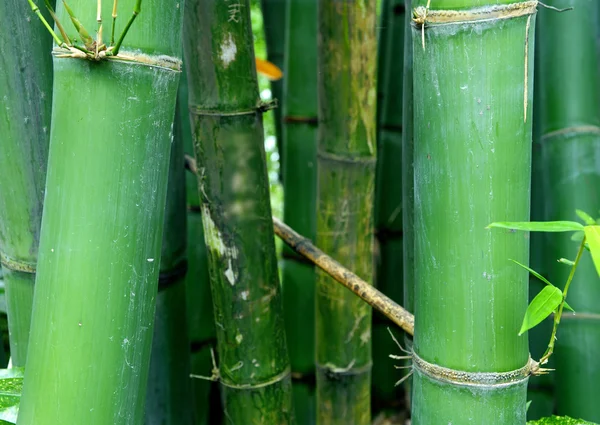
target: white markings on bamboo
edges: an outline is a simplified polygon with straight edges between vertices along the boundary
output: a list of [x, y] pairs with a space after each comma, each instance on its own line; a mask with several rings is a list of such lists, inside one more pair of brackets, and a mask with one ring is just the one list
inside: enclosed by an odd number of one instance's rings
[[201, 206], [203, 223], [207, 245], [212, 252], [217, 255], [226, 264], [226, 268], [223, 273], [228, 282], [233, 286], [235, 285], [238, 275], [233, 267], [238, 256], [238, 252], [236, 246], [227, 246], [223, 239], [223, 236], [212, 219], [208, 208], [205, 204]]
[[528, 100], [528, 58], [529, 54], [528, 50], [529, 40], [529, 32], [531, 20], [531, 15], [529, 15], [526, 26], [525, 41], [525, 51], [524, 64], [525, 62], [524, 71], [524, 122], [528, 121], [527, 120]]
[[231, 34], [227, 33], [226, 37], [220, 47], [221, 51], [220, 58], [226, 69], [231, 62], [235, 60], [237, 52], [237, 47], [233, 38]]

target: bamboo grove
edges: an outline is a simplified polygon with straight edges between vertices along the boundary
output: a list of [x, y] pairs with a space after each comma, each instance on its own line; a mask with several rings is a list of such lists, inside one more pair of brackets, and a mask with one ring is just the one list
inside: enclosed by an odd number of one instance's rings
[[600, 333], [600, 201], [596, 188], [600, 179], [600, 5], [594, 0], [319, 0], [5, 0], [0, 3], [0, 321], [6, 319], [0, 375], [0, 424], [35, 425], [77, 424], [96, 425], [283, 425], [600, 424], [600, 365], [596, 362]]

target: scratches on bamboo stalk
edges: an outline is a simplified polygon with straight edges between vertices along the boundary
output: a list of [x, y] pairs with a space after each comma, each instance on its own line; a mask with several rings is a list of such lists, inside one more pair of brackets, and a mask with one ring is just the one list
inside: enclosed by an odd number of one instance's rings
[[525, 41], [524, 74], [524, 122], [528, 121], [527, 120], [528, 100], [528, 77], [529, 71], [528, 67], [529, 53], [529, 32], [531, 20], [531, 15], [529, 15], [527, 20], [525, 36]]

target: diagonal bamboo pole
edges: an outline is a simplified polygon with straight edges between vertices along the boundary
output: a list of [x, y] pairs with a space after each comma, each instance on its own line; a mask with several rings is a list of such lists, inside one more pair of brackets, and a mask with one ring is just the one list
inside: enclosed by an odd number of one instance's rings
[[[384, 315], [410, 335], [414, 334], [414, 316], [401, 306], [382, 293], [312, 244], [310, 240], [303, 237], [277, 218], [273, 216], [273, 222], [275, 234], [292, 249], [303, 256], [366, 302]], [[193, 173], [197, 174], [197, 167], [194, 159], [186, 155], [186, 168]]]

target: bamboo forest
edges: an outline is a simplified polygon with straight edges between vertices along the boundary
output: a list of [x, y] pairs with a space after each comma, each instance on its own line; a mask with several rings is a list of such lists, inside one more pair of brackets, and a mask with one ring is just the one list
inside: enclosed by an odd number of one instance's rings
[[0, 425], [600, 425], [600, 0], [387, 0], [0, 0]]

